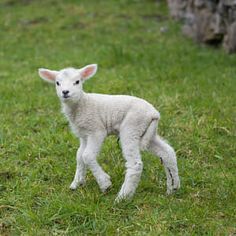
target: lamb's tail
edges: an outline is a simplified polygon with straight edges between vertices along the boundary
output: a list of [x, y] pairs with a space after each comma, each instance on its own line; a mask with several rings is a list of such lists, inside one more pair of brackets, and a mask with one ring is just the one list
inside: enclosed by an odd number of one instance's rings
[[141, 150], [147, 150], [149, 146], [150, 142], [156, 134], [157, 127], [159, 119], [160, 118], [154, 118], [156, 119], [152, 119], [151, 122], [144, 133], [141, 138], [141, 146], [140, 144]]

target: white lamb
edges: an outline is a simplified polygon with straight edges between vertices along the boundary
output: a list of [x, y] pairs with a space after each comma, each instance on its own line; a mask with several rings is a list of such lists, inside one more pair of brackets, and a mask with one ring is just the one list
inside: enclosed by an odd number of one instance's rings
[[101, 168], [96, 159], [105, 138], [109, 135], [114, 134], [119, 136], [120, 141], [127, 168], [124, 182], [116, 199], [118, 201], [133, 196], [140, 180], [141, 175], [143, 168], [143, 163], [141, 159], [140, 150], [147, 150], [160, 157], [165, 169], [167, 180], [167, 193], [169, 194], [180, 187], [176, 156], [173, 148], [156, 134], [156, 130], [160, 115], [158, 111], [150, 104], [144, 100], [133, 96], [117, 95], [106, 95], [89, 93], [85, 93], [82, 88], [83, 83], [97, 72], [97, 65], [93, 64], [82, 68], [83, 69], [67, 68], [59, 71], [55, 71], [46, 69], [39, 69], [39, 74], [41, 78], [56, 85], [57, 94], [61, 101], [63, 111], [69, 121], [71, 128], [74, 133], [80, 140], [80, 145], [76, 157], [77, 165], [74, 179], [70, 186], [71, 189], [76, 189], [79, 184], [84, 184], [87, 166], [91, 170], [102, 192], [107, 190], [111, 185], [110, 176]]

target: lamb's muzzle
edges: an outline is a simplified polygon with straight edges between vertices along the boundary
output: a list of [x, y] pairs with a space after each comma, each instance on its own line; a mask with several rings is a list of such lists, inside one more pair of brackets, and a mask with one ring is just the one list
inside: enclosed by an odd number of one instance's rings
[[97, 70], [97, 65], [93, 64], [80, 69], [68, 68], [58, 71], [54, 71], [46, 69], [39, 69], [39, 74], [42, 79], [55, 84], [57, 94], [61, 101], [63, 112], [67, 118], [74, 133], [80, 140], [80, 147], [77, 152], [76, 159], [77, 165], [74, 179], [70, 186], [71, 189], [76, 189], [79, 184], [85, 184], [85, 179], [87, 168], [91, 170], [100, 188], [104, 193], [111, 185], [110, 176], [101, 168], [96, 159], [105, 138], [110, 134], [114, 134], [119, 137], [123, 153], [126, 163], [126, 173], [124, 182], [118, 195], [116, 201], [133, 196], [140, 180], [143, 168], [140, 151], [145, 150], [152, 152], [155, 155], [160, 157], [164, 166], [167, 178], [167, 194], [171, 193], [180, 187], [176, 156], [173, 148], [156, 134], [157, 125], [160, 119], [160, 114], [151, 104], [144, 100], [133, 96], [117, 95], [106, 95], [89, 93], [85, 93], [82, 87], [84, 82], [95, 74]]

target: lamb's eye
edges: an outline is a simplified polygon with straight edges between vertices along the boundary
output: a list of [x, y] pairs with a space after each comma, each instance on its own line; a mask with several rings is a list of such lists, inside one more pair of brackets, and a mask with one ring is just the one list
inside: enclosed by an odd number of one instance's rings
[[59, 86], [61, 84], [57, 81], [56, 80], [56, 85]]
[[78, 85], [80, 82], [78, 79], [74, 84], [74, 85]]

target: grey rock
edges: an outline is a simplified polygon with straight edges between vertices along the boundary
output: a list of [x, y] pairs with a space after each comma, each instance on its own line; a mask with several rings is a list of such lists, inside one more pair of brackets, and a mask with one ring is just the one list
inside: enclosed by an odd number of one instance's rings
[[170, 14], [173, 18], [177, 20], [181, 20], [184, 24], [182, 30], [186, 36], [190, 37], [196, 41], [201, 43], [212, 44], [216, 45], [222, 44], [224, 49], [228, 52], [232, 53], [236, 52], [236, 0], [168, 0], [169, 10], [170, 8]]

